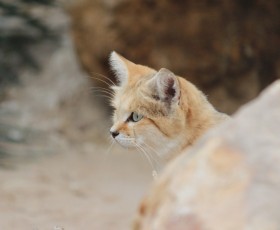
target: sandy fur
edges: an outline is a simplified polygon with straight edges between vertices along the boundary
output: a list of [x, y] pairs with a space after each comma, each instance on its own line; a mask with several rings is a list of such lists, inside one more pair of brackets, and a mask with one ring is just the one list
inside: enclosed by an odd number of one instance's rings
[[[185, 149], [192, 144], [211, 127], [228, 118], [227, 115], [217, 112], [207, 100], [204, 94], [195, 87], [194, 85], [183, 78], [176, 76], [175, 81], [178, 81], [179, 99], [169, 102], [163, 101], [158, 99], [158, 93], [150, 84], [157, 73], [157, 71], [148, 67], [134, 64], [114, 52], [111, 57], [111, 62], [119, 80], [119, 85], [112, 87], [115, 95], [112, 101], [112, 105], [115, 109], [113, 117], [113, 125], [110, 131], [116, 131], [121, 134], [115, 139], [122, 145], [126, 147], [142, 146], [149, 153], [152, 148], [154, 153], [165, 162], [167, 162], [178, 155]], [[132, 112], [136, 112], [144, 116], [142, 120], [136, 122], [126, 121]]]

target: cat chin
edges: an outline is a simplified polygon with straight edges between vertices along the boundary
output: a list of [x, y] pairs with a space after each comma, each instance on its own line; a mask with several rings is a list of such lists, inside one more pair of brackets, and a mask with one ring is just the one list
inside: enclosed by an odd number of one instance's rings
[[136, 145], [134, 139], [132, 140], [131, 138], [127, 139], [129, 138], [118, 138], [114, 139], [123, 147], [128, 148], [135, 148]]

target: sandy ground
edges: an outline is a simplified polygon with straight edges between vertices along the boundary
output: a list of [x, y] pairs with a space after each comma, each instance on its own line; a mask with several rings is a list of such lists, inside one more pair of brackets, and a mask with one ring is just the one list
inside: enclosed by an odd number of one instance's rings
[[0, 140], [0, 148], [4, 148], [9, 153], [9, 157], [0, 160], [2, 164], [0, 168], [0, 230], [48, 230], [64, 228], [66, 230], [90, 229], [103, 230], [129, 229], [139, 201], [152, 182], [151, 167], [142, 157], [139, 153], [123, 149], [116, 144], [108, 151], [111, 144], [108, 137], [110, 124], [109, 118], [101, 105], [103, 100], [97, 102], [90, 92], [89, 87], [88, 77], [83, 75], [77, 63], [71, 40], [66, 36], [63, 40], [62, 46], [50, 55], [45, 61], [45, 67], [39, 75], [28, 73], [23, 74], [21, 86], [16, 86], [9, 89], [6, 100], [0, 104], [0, 123], [8, 126], [1, 126], [10, 141]]
[[65, 230], [78, 229], [129, 229], [133, 217], [136, 211], [137, 204], [144, 193], [151, 179], [150, 170], [145, 162], [135, 154], [128, 152], [122, 153], [121, 149], [116, 147], [111, 152], [111, 154], [105, 157], [106, 146], [99, 144], [94, 143], [90, 144], [73, 147], [71, 152], [60, 153], [23, 163], [12, 169], [0, 169], [0, 180], [1, 186], [0, 195], [1, 199], [0, 210], [0, 229], [10, 229], [33, 230], [54, 229], [54, 226], [62, 226]]

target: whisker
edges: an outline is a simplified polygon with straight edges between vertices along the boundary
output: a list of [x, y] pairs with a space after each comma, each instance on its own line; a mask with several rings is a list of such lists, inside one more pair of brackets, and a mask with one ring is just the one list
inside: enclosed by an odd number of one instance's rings
[[151, 157], [148, 152], [145, 151], [141, 146], [134, 142], [134, 143], [137, 148], [138, 149], [144, 154], [151, 166], [153, 170], [152, 173], [152, 175], [156, 180], [157, 176], [158, 173], [153, 161], [152, 162]]
[[94, 96], [100, 96], [105, 97], [111, 100], [113, 99], [113, 96], [104, 92], [98, 91], [94, 91], [93, 94], [94, 92]]
[[111, 142], [108, 148], [104, 154], [103, 157], [103, 162], [105, 162], [105, 159], [107, 161], [109, 154], [113, 147], [115, 143], [115, 141], [111, 139], [110, 142], [111, 140]]
[[105, 149], [103, 153], [101, 156], [100, 160], [100, 164], [98, 166], [102, 168], [103, 169], [106, 165], [107, 167], [109, 163], [109, 166], [111, 161], [107, 160], [109, 159], [109, 154], [110, 154], [113, 147], [115, 143], [115, 142], [111, 137], [110, 142], [111, 142], [106, 151]]
[[[157, 162], [156, 158], [155, 160], [153, 156], [146, 151], [145, 151], [144, 147], [143, 147], [139, 144], [137, 144], [134, 140], [133, 142], [137, 148], [138, 149], [140, 149], [144, 154], [148, 160], [150, 164], [151, 165], [153, 170], [152, 173], [153, 178], [155, 179], [157, 178], [158, 170], [157, 172], [157, 167], [155, 167], [154, 160], [157, 164]], [[134, 127], [133, 130], [134, 136], [136, 136], [136, 133]]]
[[106, 92], [114, 96], [114, 92], [111, 91], [105, 88], [99, 87], [90, 87], [91, 90], [98, 90]]
[[[153, 161], [154, 162], [157, 164], [158, 164], [157, 158], [156, 160], [151, 152], [149, 155], [150, 157]], [[144, 146], [140, 146], [143, 148], [144, 150]], [[148, 152], [147, 150], [146, 152]]]
[[99, 97], [103, 97], [108, 99], [111, 100], [113, 99], [109, 96], [100, 94], [95, 94], [95, 96]]
[[108, 148], [104, 155], [104, 159], [107, 159], [111, 150], [112, 150], [112, 148], [115, 143], [116, 142], [112, 139], [111, 138], [111, 143]]
[[114, 97], [110, 94], [106, 92], [97, 90], [92, 91], [94, 94], [99, 93], [102, 95], [105, 95], [111, 97], [112, 98]]
[[95, 95], [95, 93], [100, 93], [108, 96], [112, 98], [113, 100], [114, 96], [107, 92], [102, 91], [98, 90], [94, 90], [92, 91]]
[[154, 171], [155, 169], [154, 165], [149, 156], [140, 146], [135, 143], [134, 143], [138, 150], [140, 150], [140, 152], [142, 152], [148, 161], [151, 166]]
[[152, 147], [147, 144], [148, 143], [142, 142], [145, 146], [155, 153], [156, 159], [157, 157], [157, 160], [161, 161], [160, 154]]
[[[108, 77], [102, 74], [94, 72], [91, 72], [91, 74], [98, 75], [96, 76], [102, 77], [110, 82], [111, 84], [116, 86], [114, 82]], [[106, 82], [108, 85], [109, 86], [111, 85], [109, 83], [105, 81], [104, 84]], [[93, 79], [97, 79], [101, 80], [102, 79], [96, 78]], [[90, 77], [93, 78], [93, 76]]]
[[100, 93], [102, 93], [100, 94], [106, 96], [112, 100], [114, 96], [114, 95], [106, 91], [105, 91], [98, 89], [93, 89], [90, 91]]
[[[146, 145], [146, 147], [147, 147], [151, 150], [153, 151], [150, 155], [152, 159], [157, 167], [156, 166], [157, 171], [160, 171], [163, 166], [163, 164], [161, 160], [161, 159], [158, 154], [153, 148], [149, 146], [145, 143], [144, 142], [142, 143]], [[144, 146], [141, 147], [144, 149]], [[154, 152], [155, 154], [152, 153]]]
[[101, 77], [102, 77], [107, 80], [111, 83], [112, 83], [112, 85], [116, 86], [115, 82], [110, 78], [108, 76], [98, 73], [96, 74]]
[[96, 91], [95, 90], [94, 95], [98, 96], [96, 95], [102, 95], [102, 96], [110, 98], [112, 101], [113, 97], [113, 96], [104, 92]]
[[95, 80], [97, 80], [104, 83], [109, 87], [111, 87], [111, 84], [102, 79], [95, 77], [91, 77], [93, 76], [89, 77]]

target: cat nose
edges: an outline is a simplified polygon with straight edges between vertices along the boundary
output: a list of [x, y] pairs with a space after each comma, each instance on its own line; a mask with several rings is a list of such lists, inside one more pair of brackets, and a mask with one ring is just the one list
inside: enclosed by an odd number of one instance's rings
[[111, 134], [113, 138], [114, 138], [119, 135], [119, 132], [117, 131], [110, 131]]

